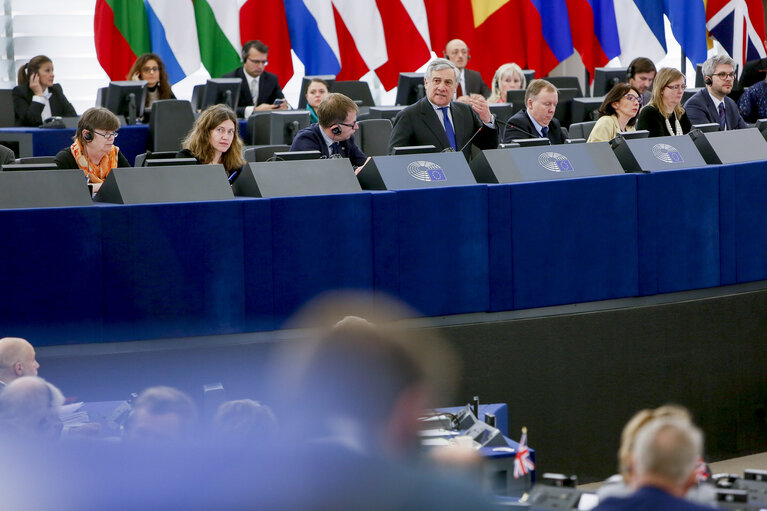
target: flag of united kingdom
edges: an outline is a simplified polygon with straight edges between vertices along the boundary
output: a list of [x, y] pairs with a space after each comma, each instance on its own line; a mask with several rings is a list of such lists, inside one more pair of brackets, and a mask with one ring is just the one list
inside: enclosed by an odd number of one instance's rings
[[519, 443], [519, 447], [514, 460], [514, 467], [513, 476], [517, 479], [527, 474], [535, 468], [533, 461], [531, 460], [529, 450], [527, 444], [527, 427], [522, 427], [522, 436]]
[[767, 57], [764, 44], [765, 36], [765, 28], [762, 1], [758, 0], [708, 0], [706, 8], [706, 26], [709, 32], [723, 47], [739, 66], [739, 70], [743, 70], [743, 64], [748, 61]]

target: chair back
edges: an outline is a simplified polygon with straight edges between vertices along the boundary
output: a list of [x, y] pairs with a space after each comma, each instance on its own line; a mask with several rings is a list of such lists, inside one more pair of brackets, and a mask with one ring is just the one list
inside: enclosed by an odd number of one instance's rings
[[358, 121], [359, 129], [355, 137], [355, 141], [365, 155], [370, 156], [383, 156], [388, 154], [388, 146], [392, 128], [392, 122], [388, 119], [367, 119], [362, 121]]
[[152, 103], [152, 113], [150, 118], [148, 148], [152, 151], [177, 151], [181, 149], [181, 143], [194, 124], [195, 116], [190, 101], [168, 99], [170, 100], [158, 100]]

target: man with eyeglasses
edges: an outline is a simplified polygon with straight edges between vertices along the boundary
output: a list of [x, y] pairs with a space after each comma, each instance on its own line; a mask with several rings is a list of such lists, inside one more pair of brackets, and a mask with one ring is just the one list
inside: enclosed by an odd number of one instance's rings
[[259, 40], [250, 40], [243, 45], [241, 57], [244, 65], [222, 77], [227, 78], [238, 78], [242, 80], [237, 111], [238, 117], [249, 117], [253, 111], [264, 111], [280, 109], [288, 109], [289, 106], [285, 100], [276, 75], [265, 70], [268, 63], [268, 46]]
[[320, 152], [323, 158], [348, 158], [354, 168], [364, 165], [368, 158], [355, 143], [354, 134], [359, 128], [356, 118], [358, 111], [358, 107], [355, 102], [345, 95], [338, 93], [329, 93], [316, 108], [318, 123], [309, 126], [299, 131], [291, 146], [291, 151], [306, 151], [315, 150]]
[[715, 123], [719, 125], [721, 131], [746, 128], [747, 124], [741, 116], [737, 104], [728, 95], [732, 90], [735, 78], [734, 65], [734, 60], [726, 55], [716, 55], [706, 60], [702, 66], [702, 73], [704, 77], [706, 88], [699, 91], [690, 98], [684, 105], [685, 110], [689, 119], [693, 125]]

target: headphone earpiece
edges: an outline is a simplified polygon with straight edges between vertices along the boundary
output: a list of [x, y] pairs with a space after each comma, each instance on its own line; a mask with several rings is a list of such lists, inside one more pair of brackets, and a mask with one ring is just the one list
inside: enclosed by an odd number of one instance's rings
[[706, 77], [704, 81], [705, 85], [710, 86], [711, 86], [713, 82], [712, 81], [710, 77]]
[[334, 135], [340, 135], [342, 131], [340, 127], [338, 126], [335, 127], [331, 129], [331, 131]]
[[633, 78], [634, 74], [634, 67], [633, 63], [631, 64], [630, 64], [627, 70], [627, 79], [629, 79]]
[[82, 132], [82, 137], [85, 141], [90, 142], [93, 140], [93, 135], [90, 131], [84, 130]]

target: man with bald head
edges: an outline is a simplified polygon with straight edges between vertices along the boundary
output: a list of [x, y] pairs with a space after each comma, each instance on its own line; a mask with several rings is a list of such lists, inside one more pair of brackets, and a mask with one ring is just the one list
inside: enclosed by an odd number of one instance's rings
[[39, 365], [35, 358], [35, 351], [32, 345], [26, 339], [11, 337], [0, 338], [0, 390], [14, 380], [23, 376], [37, 376]]
[[456, 94], [455, 99], [461, 102], [468, 103], [472, 94], [480, 94], [486, 99], [490, 96], [492, 91], [484, 82], [479, 72], [467, 69], [466, 66], [471, 57], [470, 56], [469, 49], [465, 42], [459, 39], [453, 39], [447, 43], [444, 53], [445, 58], [453, 62], [458, 69], [459, 73], [456, 90]]

